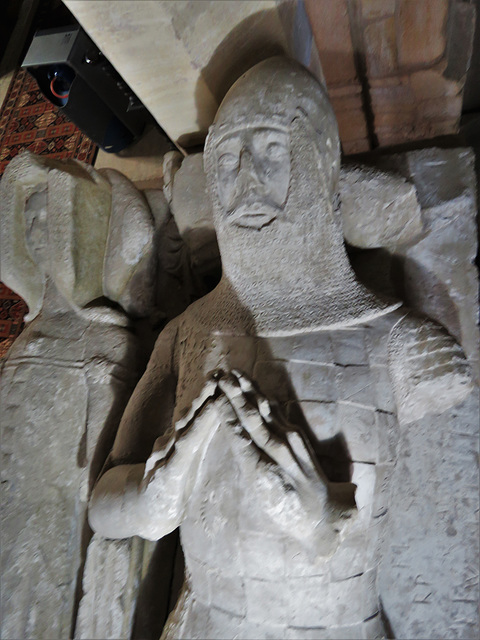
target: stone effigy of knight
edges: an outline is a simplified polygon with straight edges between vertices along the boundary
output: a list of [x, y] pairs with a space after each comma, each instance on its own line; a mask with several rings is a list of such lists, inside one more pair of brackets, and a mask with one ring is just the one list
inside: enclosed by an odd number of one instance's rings
[[478, 398], [467, 361], [460, 347], [441, 326], [392, 301], [380, 299], [359, 283], [350, 267], [335, 209], [340, 157], [337, 123], [323, 87], [298, 63], [274, 57], [252, 68], [233, 85], [222, 103], [207, 138], [204, 160], [223, 269], [220, 285], [168, 324], [160, 335], [146, 371], [127, 405], [106, 470], [96, 485], [90, 505], [91, 528], [109, 538], [141, 537], [156, 541], [179, 527], [185, 562], [185, 580], [181, 595], [165, 626], [162, 638], [313, 638], [474, 637], [478, 631], [475, 584], [478, 481], [474, 458]]

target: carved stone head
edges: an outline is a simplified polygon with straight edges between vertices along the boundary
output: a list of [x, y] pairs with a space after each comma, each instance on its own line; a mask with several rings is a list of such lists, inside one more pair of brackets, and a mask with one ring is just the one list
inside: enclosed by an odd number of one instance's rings
[[[205, 165], [216, 218], [216, 226], [225, 223], [243, 228], [260, 229], [283, 216], [296, 179], [294, 159], [302, 162], [301, 173], [322, 175], [325, 190], [332, 197], [337, 184], [340, 159], [338, 131], [334, 114], [324, 90], [310, 73], [299, 64], [286, 58], [274, 57], [260, 63], [243, 75], [231, 88], [222, 102], [207, 139], [205, 153]], [[300, 150], [302, 144], [307, 147]]]
[[2, 204], [1, 217], [2, 226], [5, 231], [0, 240], [2, 277], [6, 284], [23, 297], [29, 307], [28, 322], [40, 312], [43, 304], [47, 279], [54, 283], [58, 291], [75, 307], [81, 307], [102, 295], [103, 248], [108, 234], [111, 194], [110, 185], [92, 168], [72, 160], [63, 161], [41, 158], [27, 151], [15, 157], [7, 167], [0, 186], [0, 195]]
[[125, 177], [112, 170], [106, 170], [103, 175], [91, 167], [73, 160], [62, 161], [39, 157], [24, 151], [10, 162], [0, 184], [1, 221], [4, 232], [0, 238], [2, 280], [25, 299], [29, 307], [28, 322], [42, 310], [47, 282], [51, 282], [73, 309], [80, 309], [105, 296], [122, 306], [127, 313], [135, 316], [147, 315], [153, 305], [156, 279], [156, 265], [155, 222], [146, 200]]

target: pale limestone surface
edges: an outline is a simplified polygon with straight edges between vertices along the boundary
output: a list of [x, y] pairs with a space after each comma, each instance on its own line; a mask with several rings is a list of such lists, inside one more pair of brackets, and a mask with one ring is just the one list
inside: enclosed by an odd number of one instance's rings
[[[51, 250], [58, 264], [48, 254], [43, 256], [47, 270], [55, 269], [59, 278], [58, 285], [66, 297], [79, 306], [102, 295], [101, 273], [97, 273], [99, 256], [95, 256], [95, 247], [105, 243], [110, 213], [110, 189], [108, 183], [98, 175], [93, 176], [89, 169], [74, 161], [61, 162], [40, 160], [27, 151], [12, 162], [2, 181], [2, 233], [1, 237], [2, 279], [25, 299], [29, 307], [28, 321], [32, 319], [40, 312], [45, 290], [45, 275], [36, 265], [34, 253], [45, 253], [45, 235], [51, 235]], [[84, 265], [74, 263], [75, 238], [74, 219], [70, 208], [75, 200], [86, 210], [85, 216], [92, 224], [92, 241], [94, 245], [91, 251], [87, 242]], [[51, 218], [46, 216], [46, 193], [49, 181], [58, 188], [51, 195], [51, 207], [53, 211]], [[97, 269], [87, 278], [86, 268], [91, 255], [97, 262]], [[34, 244], [28, 249], [26, 238], [27, 234], [33, 238]], [[29, 208], [26, 203], [33, 197], [39, 202], [32, 201]], [[67, 209], [62, 216], [63, 203]], [[38, 237], [41, 246], [35, 246]], [[94, 218], [98, 215], [99, 219], [97, 225]], [[104, 258], [101, 251], [100, 262]]]
[[472, 149], [428, 149], [406, 153], [408, 170], [414, 182], [422, 209], [425, 234], [409, 247], [400, 248], [396, 251], [405, 257], [404, 271], [406, 302], [414, 308], [441, 323], [461, 344], [473, 367], [476, 377], [480, 378], [480, 348], [478, 326], [479, 319], [478, 302], [478, 273], [475, 262], [478, 246], [477, 215], [477, 194], [475, 170], [475, 157]]
[[474, 571], [478, 561], [478, 470], [473, 460], [478, 411], [477, 393], [466, 360], [455, 341], [434, 323], [414, 316], [398, 304], [379, 300], [358, 283], [349, 265], [334, 208], [339, 166], [338, 133], [328, 100], [316, 81], [296, 64], [275, 57], [253, 68], [233, 86], [221, 106], [206, 143], [205, 165], [224, 274], [217, 288], [168, 325], [159, 338], [146, 372], [126, 408], [110, 458], [111, 468], [99, 479], [90, 506], [90, 523], [97, 532], [114, 539], [138, 535], [155, 540], [180, 526], [186, 569], [184, 589], [162, 638], [365, 638], [396, 637], [471, 638], [479, 634]]
[[[414, 185], [397, 172], [359, 165], [347, 165], [340, 168], [338, 191], [339, 209], [344, 237], [347, 242], [353, 246], [366, 249], [394, 246], [398, 244], [406, 244], [419, 239], [424, 229], [421, 212]], [[199, 153], [190, 155], [184, 158], [177, 152], [171, 152], [165, 156], [164, 171], [166, 182], [164, 189], [180, 232], [188, 243], [189, 233], [195, 237], [194, 230], [214, 233], [212, 205], [207, 192], [206, 177], [203, 166], [203, 154]]]
[[79, 607], [75, 628], [75, 638], [88, 640], [114, 638], [130, 638], [136, 602], [142, 571], [144, 541], [137, 537], [127, 540], [106, 540], [94, 534], [88, 548], [82, 586], [83, 594]]
[[321, 69], [307, 18], [291, 0], [250, 0], [239, 2], [220, 0], [202, 2], [190, 1], [132, 0], [127, 3], [122, 0], [65, 0], [66, 5], [89, 35], [139, 97], [171, 139], [182, 146], [203, 141], [219, 104], [232, 82], [255, 63], [272, 55], [281, 53], [297, 57], [321, 77]]
[[[478, 300], [478, 273], [475, 263], [478, 245], [477, 218], [478, 212], [474, 154], [472, 149], [460, 148], [448, 149], [431, 148], [384, 156], [372, 159], [373, 167], [400, 174], [414, 186], [421, 209], [422, 231], [412, 238], [386, 240], [381, 251], [373, 259], [369, 268], [369, 256], [355, 256], [355, 264], [361, 266], [361, 273], [371, 272], [366, 279], [375, 287], [379, 284], [375, 272], [390, 281], [390, 289], [400, 296], [408, 306], [442, 324], [461, 345], [471, 364], [476, 378], [480, 375], [479, 363]], [[362, 228], [362, 209], [358, 208], [354, 215], [358, 229]], [[414, 208], [399, 211], [400, 218], [409, 213], [414, 224]]]
[[[176, 536], [171, 536], [161, 550], [137, 537], [113, 542], [95, 534], [88, 547], [82, 581], [82, 595], [79, 603], [74, 636], [78, 640], [87, 640], [111, 638], [127, 638], [139, 632], [140, 637], [154, 633], [153, 629], [163, 624], [170, 596], [170, 583], [167, 579], [165, 589], [148, 588], [149, 574], [157, 571], [156, 562], [166, 574], [171, 570], [171, 555], [175, 556]], [[120, 213], [124, 216], [122, 225], [111, 230], [118, 235], [116, 251], [112, 250], [110, 264], [115, 260], [121, 273], [128, 273], [128, 264], [126, 259], [130, 254], [131, 242], [139, 233], [139, 224], [145, 216], [146, 202], [154, 219], [155, 233], [148, 243], [153, 242], [158, 266], [155, 285], [159, 313], [156, 322], [175, 317], [185, 309], [189, 303], [206, 293], [195, 271], [199, 265], [193, 265], [190, 252], [180, 236], [163, 193], [160, 189], [145, 190], [143, 199], [133, 188], [131, 184], [117, 172], [113, 172], [119, 202], [117, 219], [121, 219]], [[143, 277], [143, 270], [139, 263], [134, 278]], [[118, 270], [111, 268], [111, 275], [119, 279]], [[102, 174], [111, 177], [112, 171], [102, 169]], [[124, 265], [118, 257], [125, 254]], [[99, 602], [108, 603], [103, 607], [98, 607]], [[128, 193], [120, 197], [126, 188]], [[147, 265], [151, 259], [147, 253]], [[138, 242], [137, 251], [143, 243]], [[164, 563], [168, 569], [162, 569]], [[152, 555], [155, 562], [150, 562]]]
[[184, 158], [177, 152], [170, 152], [164, 158], [164, 173], [166, 181], [164, 188], [164, 192], [170, 204], [170, 208], [180, 235], [188, 247], [191, 261], [196, 273], [201, 274], [207, 272], [213, 268], [219, 268], [221, 264], [215, 230], [213, 224], [211, 203], [207, 190], [206, 177], [203, 167], [203, 154], [199, 153], [190, 155]]
[[210, 200], [207, 191], [206, 177], [203, 167], [203, 154], [199, 153], [186, 156], [185, 159], [179, 152], [169, 152], [164, 159], [164, 170], [165, 180], [164, 191], [171, 207], [175, 209], [175, 220], [181, 236], [186, 237], [192, 229], [199, 229], [203, 227], [213, 230], [212, 209]]
[[339, 190], [343, 233], [346, 241], [356, 247], [368, 249], [408, 243], [418, 238], [423, 230], [420, 206], [417, 199], [415, 187], [401, 176], [365, 167], [358, 166], [350, 167], [346, 166], [340, 173]]
[[[383, 156], [370, 159], [371, 165], [348, 164], [340, 168], [338, 195], [340, 216], [344, 238], [353, 247], [364, 249], [382, 249], [386, 257], [373, 266], [389, 282], [388, 287], [412, 308], [433, 318], [442, 324], [460, 343], [472, 365], [475, 375], [479, 377], [478, 302], [478, 274], [474, 262], [477, 250], [476, 216], [477, 210], [473, 151], [464, 148], [452, 149], [430, 149]], [[211, 248], [211, 260], [218, 259], [212, 236], [214, 230], [212, 209], [205, 190], [206, 178], [201, 163], [201, 153], [187, 157], [176, 171], [166, 171], [171, 178], [169, 188], [172, 212], [186, 241], [189, 235], [198, 240], [199, 254], [203, 256]], [[368, 271], [368, 260], [360, 254], [355, 262]], [[379, 274], [366, 278], [374, 288]], [[392, 270], [391, 260], [396, 260], [396, 274]]]
[[[3, 233], [2, 278], [6, 284], [24, 296], [30, 308], [29, 323], [10, 350], [2, 368], [1, 400], [2, 404], [2, 638], [71, 638], [78, 593], [77, 584], [89, 535], [84, 516], [90, 488], [103, 465], [128, 398], [144, 367], [142, 340], [133, 332], [128, 313], [139, 316], [151, 311], [155, 298], [155, 220], [145, 200], [124, 177], [109, 170], [104, 176], [76, 161], [49, 161], [24, 152], [11, 162], [2, 178], [0, 194]], [[112, 601], [123, 599], [128, 607], [128, 586], [122, 581], [121, 590], [105, 589]], [[131, 219], [125, 219], [127, 206]], [[110, 555], [117, 553], [113, 544]]]
[[[89, 166], [73, 160], [59, 161], [41, 158], [26, 151], [12, 161], [2, 180], [2, 234], [0, 239], [2, 280], [25, 299], [29, 307], [28, 321], [34, 319], [42, 307], [47, 273], [54, 282], [59, 291], [75, 309], [81, 309], [97, 298], [105, 296], [123, 306], [134, 315], [145, 315], [152, 309], [155, 299], [155, 276], [154, 217], [144, 198], [126, 178], [114, 170], [104, 170], [103, 175]], [[39, 270], [38, 259], [44, 266]]]
[[130, 315], [147, 316], [152, 309], [156, 277], [156, 253], [153, 234], [154, 220], [151, 210], [146, 198], [142, 196], [129, 180], [114, 170], [104, 169], [102, 174], [112, 186], [112, 209], [116, 214], [110, 218], [108, 238], [105, 251], [103, 275], [103, 292], [106, 297], [117, 302]]
[[[107, 319], [112, 312], [97, 309], [99, 321], [71, 317], [70, 310], [56, 308], [54, 314], [44, 311], [27, 327], [11, 349], [2, 369], [2, 487], [3, 491], [2, 526], [2, 638], [64, 638], [70, 636], [77, 581], [82, 554], [82, 532], [89, 485], [89, 472], [95, 477], [103, 462], [94, 455], [100, 436], [107, 446], [113, 437], [125, 403], [141, 371], [135, 356], [138, 346], [125, 325], [125, 317]], [[47, 293], [46, 299], [51, 309], [52, 301]]]

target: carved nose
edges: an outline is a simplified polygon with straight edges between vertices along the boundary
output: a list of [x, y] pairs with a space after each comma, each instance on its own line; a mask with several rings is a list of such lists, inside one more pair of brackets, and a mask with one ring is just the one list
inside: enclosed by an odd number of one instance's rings
[[239, 175], [241, 183], [249, 187], [256, 185], [261, 186], [262, 182], [257, 172], [253, 158], [251, 152], [247, 149], [243, 149], [240, 155], [240, 160]]

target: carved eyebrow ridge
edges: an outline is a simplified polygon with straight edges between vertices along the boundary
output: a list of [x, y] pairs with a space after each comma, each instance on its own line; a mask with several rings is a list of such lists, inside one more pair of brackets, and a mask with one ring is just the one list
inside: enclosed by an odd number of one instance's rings
[[[215, 131], [214, 136], [217, 144], [223, 141], [224, 139], [246, 130], [262, 129], [281, 132], [288, 135], [290, 132], [289, 126], [278, 124], [268, 124], [266, 120], [264, 123], [258, 122], [251, 123], [249, 124], [245, 123], [230, 127], [225, 131]], [[226, 127], [222, 124], [222, 128]]]

